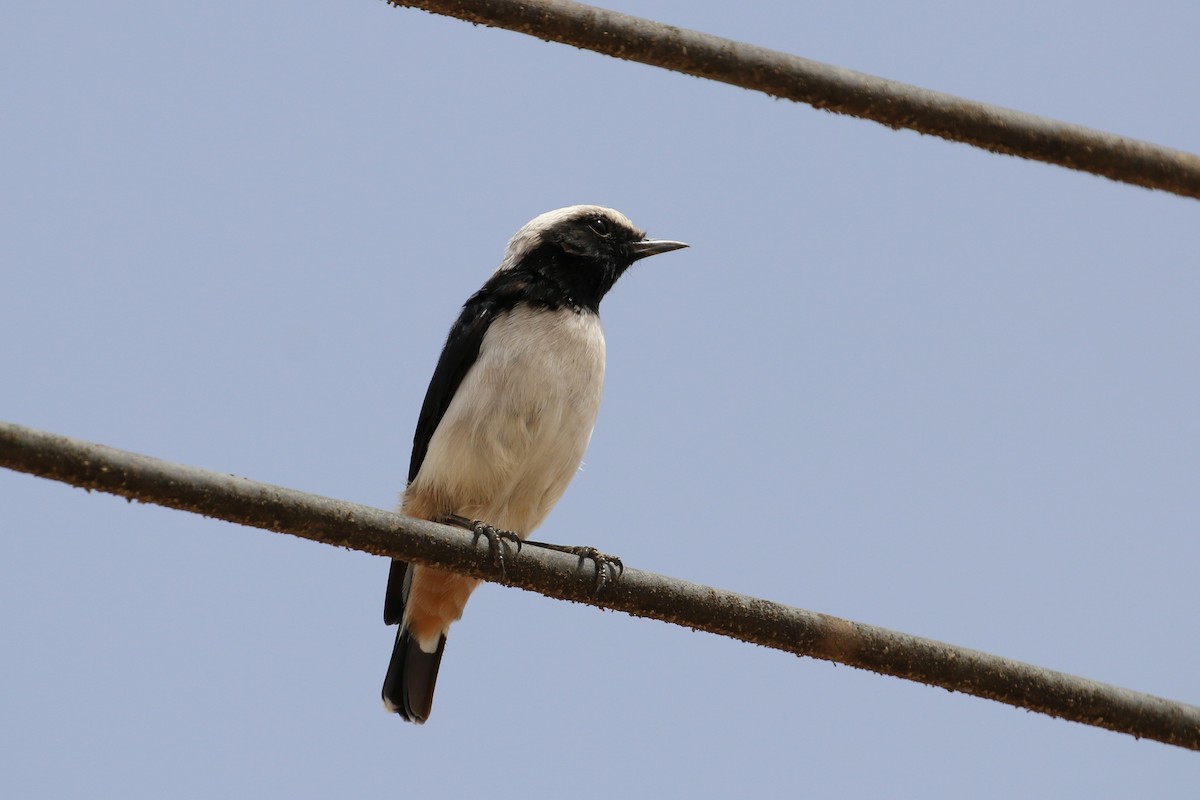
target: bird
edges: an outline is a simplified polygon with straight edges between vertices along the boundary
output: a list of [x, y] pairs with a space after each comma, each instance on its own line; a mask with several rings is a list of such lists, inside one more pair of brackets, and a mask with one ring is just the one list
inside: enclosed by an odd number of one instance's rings
[[[575, 205], [543, 213], [520, 228], [510, 240], [497, 270], [464, 304], [447, 337], [419, 412], [401, 513], [422, 519], [458, 525], [487, 536], [495, 556], [502, 559], [501, 538], [520, 543], [543, 522], [579, 469], [598, 414], [605, 371], [605, 341], [599, 317], [600, 302], [632, 264], [647, 257], [687, 247], [680, 241], [650, 239], [621, 212], [597, 205]], [[419, 725], [428, 719], [448, 629], [459, 618], [479, 580], [432, 567], [393, 560], [390, 567], [384, 606], [385, 624], [399, 626], [381, 694], [385, 709]], [[590, 548], [544, 545], [595, 559], [599, 590], [609, 562], [621, 563]]]

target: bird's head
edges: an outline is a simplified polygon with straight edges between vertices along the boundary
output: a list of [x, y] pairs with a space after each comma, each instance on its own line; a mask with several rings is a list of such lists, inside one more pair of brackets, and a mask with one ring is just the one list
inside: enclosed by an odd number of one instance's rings
[[600, 301], [621, 275], [636, 261], [649, 256], [687, 247], [683, 242], [649, 239], [624, 215], [612, 209], [591, 205], [576, 205], [540, 214], [520, 229], [510, 241], [498, 274], [507, 273], [535, 278], [561, 290], [563, 303], [597, 310]]

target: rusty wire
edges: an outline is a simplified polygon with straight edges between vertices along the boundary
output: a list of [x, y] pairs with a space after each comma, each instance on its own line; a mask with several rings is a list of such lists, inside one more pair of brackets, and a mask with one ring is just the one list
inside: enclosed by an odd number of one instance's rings
[[941, 93], [742, 42], [566, 0], [387, 0], [391, 5], [415, 8], [487, 26], [498, 27], [616, 57], [758, 91], [834, 112], [871, 120], [893, 128], [905, 128], [988, 150], [1095, 174], [1117, 181], [1200, 199], [1200, 157], [1194, 154], [1059, 121]]
[[0, 466], [85, 488], [347, 548], [427, 564], [563, 599], [651, 618], [744, 641], [960, 692], [1090, 725], [1200, 751], [1200, 708], [965, 648], [631, 568], [614, 584], [594, 594], [592, 568], [572, 556], [527, 545], [508, 561], [503, 577], [487, 552], [487, 545], [463, 530], [376, 509], [171, 462], [0, 422]]

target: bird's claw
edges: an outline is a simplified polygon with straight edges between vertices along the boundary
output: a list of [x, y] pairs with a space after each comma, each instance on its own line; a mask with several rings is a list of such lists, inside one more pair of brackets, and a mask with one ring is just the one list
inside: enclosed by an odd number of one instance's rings
[[498, 529], [482, 521], [476, 520], [472, 523], [471, 531], [477, 538], [481, 536], [487, 539], [490, 554], [494, 565], [500, 569], [501, 577], [505, 577], [506, 569], [503, 541], [514, 543], [519, 554], [521, 546], [521, 540], [517, 534], [510, 531]]
[[[587, 546], [568, 546], [529, 541], [529, 544], [577, 556], [580, 560], [591, 559], [596, 565], [596, 572], [593, 590], [597, 595], [607, 586], [620, 580], [625, 570], [621, 558], [603, 553], [593, 547]], [[610, 569], [614, 575], [610, 579]]]
[[[593, 590], [595, 594], [599, 594], [609, 583], [616, 583], [623, 575], [624, 567], [621, 558], [602, 553], [594, 547], [586, 546], [573, 548], [573, 552], [582, 559], [589, 558], [596, 564], [596, 572]], [[610, 567], [613, 571], [613, 576], [610, 580], [609, 575]]]
[[501, 577], [505, 577], [506, 573], [505, 553], [502, 542], [508, 542], [514, 544], [518, 553], [521, 551], [522, 541], [519, 535], [514, 532], [500, 529], [480, 520], [472, 520], [456, 515], [452, 515], [447, 519], [450, 523], [468, 530], [473, 534], [476, 540], [481, 537], [487, 539], [489, 552], [494, 566], [500, 569]]

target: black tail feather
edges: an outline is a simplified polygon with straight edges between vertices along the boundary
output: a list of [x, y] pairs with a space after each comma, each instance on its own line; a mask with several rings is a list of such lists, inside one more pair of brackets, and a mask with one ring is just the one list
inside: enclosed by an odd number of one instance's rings
[[409, 586], [411, 579], [411, 573], [407, 562], [393, 559], [390, 565], [387, 587], [385, 596], [384, 617], [385, 624], [390, 625], [399, 624], [402, 619]]
[[382, 690], [382, 699], [387, 709], [402, 716], [405, 720], [420, 724], [425, 722], [430, 714], [438, 671], [447, 638], [442, 634], [435, 653], [425, 653], [407, 629], [402, 628], [398, 633]]

